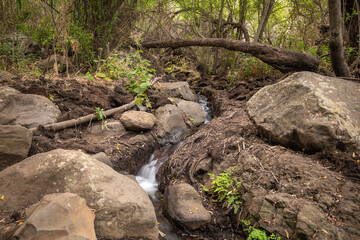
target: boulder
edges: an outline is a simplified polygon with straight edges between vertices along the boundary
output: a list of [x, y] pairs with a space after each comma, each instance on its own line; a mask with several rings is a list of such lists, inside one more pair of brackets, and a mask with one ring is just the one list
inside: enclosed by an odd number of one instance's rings
[[191, 185], [183, 183], [184, 184], [169, 185], [165, 191], [164, 200], [164, 209], [171, 219], [172, 219], [189, 229], [194, 230], [211, 222], [211, 217], [210, 213], [206, 210], [202, 204], [202, 200], [197, 192]]
[[156, 118], [153, 114], [141, 111], [134, 111], [130, 110], [123, 113], [120, 118], [121, 121], [128, 130], [135, 131], [140, 131], [149, 130], [153, 128], [156, 122]]
[[54, 240], [67, 239], [72, 239], [95, 240], [97, 239], [95, 234], [94, 223], [95, 216], [87, 205], [85, 200], [77, 195], [72, 193], [53, 193], [55, 194], [45, 195], [40, 201], [40, 202], [30, 207], [27, 212], [28, 218], [14, 234], [15, 239], [23, 240], [30, 239]]
[[[7, 116], [12, 119], [10, 123], [21, 125], [30, 128], [35, 127], [40, 125], [44, 125], [54, 123], [58, 120], [57, 119], [61, 112], [55, 104], [47, 98], [39, 95], [29, 94], [22, 94], [16, 90], [8, 87], [0, 87], [0, 116]], [[0, 119], [0, 124], [2, 121]]]
[[27, 157], [30, 149], [33, 135], [31, 130], [29, 130], [21, 126], [17, 125], [0, 125], [0, 170], [1, 170], [22, 160]]
[[[158, 233], [156, 218], [153, 206], [148, 196], [138, 184], [132, 180], [118, 173], [108, 166], [92, 157], [79, 151], [57, 149], [46, 153], [37, 154], [22, 161], [0, 172], [0, 184], [1, 194], [5, 196], [4, 200], [0, 202], [0, 208], [7, 212], [20, 211], [30, 204], [35, 204], [44, 196], [48, 194], [62, 192], [68, 192], [75, 193], [86, 200], [89, 207], [96, 210], [95, 229], [97, 236], [104, 238], [114, 239], [123, 238], [140, 238], [157, 239]], [[0, 231], [0, 239], [2, 239], [4, 233]]]
[[121, 135], [121, 134], [126, 132], [126, 130], [124, 126], [121, 122], [117, 121], [110, 121], [112, 122], [107, 122], [105, 127], [102, 126], [102, 123], [97, 123], [92, 126], [90, 130], [91, 133], [94, 134], [104, 136], [112, 136]]
[[185, 100], [192, 101], [197, 101], [197, 97], [192, 91], [190, 88], [188, 83], [186, 82], [171, 82], [167, 83], [158, 83], [154, 85], [155, 88], [160, 90], [172, 97], [177, 98], [181, 98]]
[[103, 152], [99, 152], [99, 153], [93, 155], [93, 157], [97, 159], [99, 161], [107, 165], [112, 168], [113, 168], [113, 165], [108, 156]]
[[175, 99], [175, 102], [178, 108], [185, 113], [189, 121], [188, 122], [190, 126], [198, 126], [205, 122], [206, 118], [205, 112], [201, 105], [199, 103], [190, 101], [186, 101], [181, 99]]
[[155, 115], [158, 121], [156, 125], [156, 135], [161, 138], [160, 143], [164, 143], [168, 142], [175, 143], [183, 139], [188, 132], [188, 130], [181, 111], [178, 107], [170, 104], [165, 105], [159, 108], [155, 111]]
[[311, 152], [320, 150], [325, 148], [330, 149], [338, 149], [344, 151], [360, 151], [360, 84], [353, 82], [336, 78], [328, 77], [309, 72], [301, 72], [295, 73], [284, 80], [276, 84], [262, 88], [248, 101], [247, 106], [248, 113], [258, 128], [273, 141], [291, 147], [303, 149]]
[[18, 51], [22, 54], [26, 55], [30, 54], [39, 55], [41, 54], [41, 47], [34, 41], [30, 38], [23, 34], [15, 33], [13, 33], [5, 37], [7, 38], [4, 40], [11, 43], [11, 44], [15, 44], [18, 48]]

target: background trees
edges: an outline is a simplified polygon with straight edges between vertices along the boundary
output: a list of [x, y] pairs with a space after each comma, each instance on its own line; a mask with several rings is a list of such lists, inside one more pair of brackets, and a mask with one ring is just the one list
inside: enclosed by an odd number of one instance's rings
[[[95, 71], [97, 64], [92, 60], [106, 58], [111, 50], [120, 45], [124, 46], [130, 44], [135, 46], [137, 42], [181, 38], [220, 38], [235, 39], [248, 42], [260, 42], [269, 45], [309, 53], [319, 58], [324, 68], [331, 69], [329, 44], [330, 36], [328, 2], [324, 0], [175, 0], [138, 0], [134, 1], [120, 0], [67, 0], [63, 1], [57, 0], [2, 0], [0, 6], [0, 18], [3, 23], [0, 27], [1, 43], [10, 34], [15, 32], [27, 35], [50, 52], [55, 52], [66, 58], [71, 69], [85, 71]], [[217, 48], [194, 48], [190, 50], [182, 50], [188, 58], [196, 61], [205, 74], [213, 74], [225, 76], [235, 80], [249, 77], [280, 76], [280, 73], [262, 62], [245, 54]], [[359, 2], [355, 0], [341, 1], [341, 23], [343, 30], [340, 36], [344, 41], [346, 62], [351, 65], [353, 71], [358, 57], [359, 39]], [[161, 54], [163, 50], [152, 50], [156, 54]], [[4, 43], [0, 51], [4, 56]]]

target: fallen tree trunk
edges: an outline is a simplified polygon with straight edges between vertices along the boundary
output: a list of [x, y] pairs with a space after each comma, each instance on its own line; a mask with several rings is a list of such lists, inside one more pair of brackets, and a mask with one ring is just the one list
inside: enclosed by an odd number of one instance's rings
[[320, 62], [315, 56], [295, 51], [274, 47], [268, 46], [264, 44], [244, 42], [238, 40], [215, 38], [207, 38], [203, 39], [179, 39], [147, 42], [143, 42], [142, 45], [147, 48], [176, 48], [192, 46], [198, 46], [221, 47], [229, 50], [238, 51], [249, 54], [260, 59], [261, 60], [284, 73], [296, 71], [308, 71], [317, 72]]
[[[93, 119], [97, 119], [97, 118], [96, 114], [90, 114], [76, 119], [72, 119], [70, 120], [57, 123], [49, 124], [42, 126], [44, 129], [56, 131], [75, 126], [92, 121]], [[133, 101], [129, 103], [116, 108], [111, 109], [104, 111], [104, 112], [107, 117], [111, 116], [116, 113], [123, 112], [128, 110], [135, 106], [135, 101]], [[31, 128], [30, 130], [34, 131], [38, 130], [38, 127], [34, 127], [36, 128]]]

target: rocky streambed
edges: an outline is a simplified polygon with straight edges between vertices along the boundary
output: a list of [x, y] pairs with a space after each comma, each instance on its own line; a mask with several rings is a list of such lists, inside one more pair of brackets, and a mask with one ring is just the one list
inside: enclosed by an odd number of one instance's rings
[[[7, 75], [1, 78], [0, 103], [1, 165], [3, 169], [0, 173], [0, 239], [10, 239], [14, 236], [20, 239], [27, 234], [43, 234], [47, 232], [39, 219], [49, 219], [61, 209], [69, 209], [69, 204], [82, 207], [70, 208], [72, 216], [86, 216], [69, 223], [67, 215], [57, 215], [60, 221], [45, 221], [58, 227], [58, 233], [70, 236], [81, 236], [87, 239], [154, 239], [160, 238], [173, 239], [242, 239], [246, 237], [242, 220], [249, 220], [254, 227], [264, 229], [285, 239], [355, 239], [359, 237], [360, 190], [359, 151], [359, 84], [342, 81], [343, 90], [333, 94], [335, 81], [310, 73], [300, 73], [273, 85], [258, 91], [263, 86], [276, 82], [265, 78], [235, 85], [224, 92], [224, 79], [187, 79], [190, 84], [211, 99], [211, 108], [215, 117], [209, 124], [202, 124], [207, 118], [198, 102], [198, 97], [191, 91], [186, 82], [160, 82], [149, 94], [153, 109], [148, 113], [134, 107], [130, 112], [115, 114], [107, 123], [107, 129], [102, 129], [101, 123], [93, 122], [57, 131], [46, 130], [41, 128], [31, 132], [28, 127], [40, 122], [44, 124], [76, 118], [94, 112], [94, 107], [108, 108], [120, 106], [131, 102], [132, 96], [122, 90], [121, 84], [105, 83], [97, 85], [85, 81], [40, 79], [26, 80]], [[242, 181], [239, 190], [242, 204], [237, 214], [216, 202], [202, 189], [211, 187], [210, 173], [218, 175], [231, 168]], [[158, 180], [160, 194], [151, 194], [163, 200], [161, 206], [156, 206], [159, 215], [167, 217], [157, 220], [152, 202], [135, 181], [135, 176], [146, 163], [153, 152], [158, 162], [151, 162], [155, 167], [160, 167], [156, 179], [152, 173], [153, 186]], [[37, 108], [28, 106], [28, 98], [39, 98], [39, 94], [45, 102]], [[166, 151], [155, 151], [180, 140], [181, 144]], [[160, 231], [162, 226], [175, 226], [175, 230], [167, 230], [167, 238]], [[73, 232], [61, 227], [67, 224], [74, 224], [78, 230]], [[47, 110], [55, 104], [54, 113]], [[71, 192], [76, 195], [60, 195]]]

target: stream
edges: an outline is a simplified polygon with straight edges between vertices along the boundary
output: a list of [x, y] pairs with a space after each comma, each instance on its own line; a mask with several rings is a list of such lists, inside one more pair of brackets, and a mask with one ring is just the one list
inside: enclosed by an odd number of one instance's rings
[[[155, 151], [151, 156], [148, 161], [148, 163], [141, 168], [136, 176], [136, 180], [138, 183], [146, 192], [150, 197], [154, 205], [155, 210], [158, 222], [158, 227], [160, 231], [164, 234], [160, 239], [172, 240], [193, 239], [205, 239], [197, 236], [189, 236], [188, 234], [176, 232], [169, 220], [161, 215], [161, 200], [158, 196], [162, 194], [158, 192], [158, 183], [156, 179], [156, 175], [162, 164], [169, 159], [172, 154], [183, 142], [179, 142], [174, 144]], [[206, 96], [198, 94], [198, 100], [205, 112], [206, 119], [204, 123], [205, 124], [209, 123], [212, 120], [211, 105]]]

